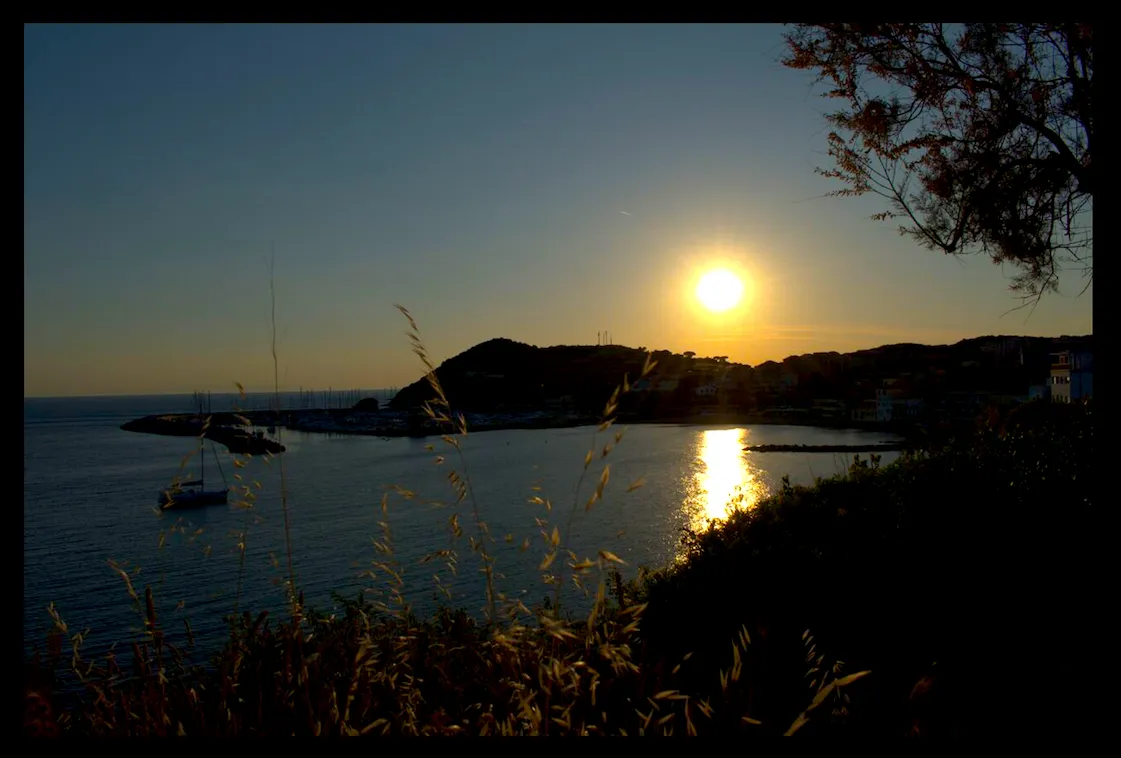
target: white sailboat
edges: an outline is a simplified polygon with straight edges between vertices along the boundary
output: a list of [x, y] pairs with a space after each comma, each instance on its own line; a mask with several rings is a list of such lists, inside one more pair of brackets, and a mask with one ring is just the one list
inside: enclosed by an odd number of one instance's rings
[[[172, 488], [159, 492], [159, 503], [162, 509], [177, 509], [224, 504], [228, 503], [229, 488], [218, 490], [205, 490], [205, 453], [203, 449], [205, 438], [200, 436], [200, 459], [201, 470], [199, 479], [183, 482]], [[215, 451], [215, 457], [224, 481], [225, 477]]]

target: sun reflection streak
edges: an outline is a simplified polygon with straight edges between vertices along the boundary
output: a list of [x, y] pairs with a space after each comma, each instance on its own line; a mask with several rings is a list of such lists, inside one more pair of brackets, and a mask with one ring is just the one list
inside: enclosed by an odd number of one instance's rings
[[766, 493], [766, 487], [748, 462], [748, 455], [744, 450], [748, 430], [742, 428], [705, 430], [701, 433], [697, 456], [699, 465], [685, 505], [690, 528], [696, 530], [705, 529], [711, 520], [721, 520], [727, 515], [730, 506], [747, 509], [755, 505]]

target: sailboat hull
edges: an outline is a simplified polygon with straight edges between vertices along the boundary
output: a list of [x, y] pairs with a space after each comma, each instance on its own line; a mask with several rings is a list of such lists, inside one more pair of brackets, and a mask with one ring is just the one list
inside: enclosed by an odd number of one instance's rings
[[197, 507], [209, 505], [219, 505], [228, 503], [228, 490], [194, 490], [180, 492], [164, 491], [159, 494], [159, 503], [165, 509], [179, 509]]
[[[199, 440], [201, 475], [199, 479], [187, 482], [176, 483], [172, 488], [159, 492], [159, 504], [163, 510], [191, 508], [210, 505], [222, 505], [228, 503], [229, 489], [205, 490], [205, 460], [204, 443], [205, 437], [200, 435]], [[215, 458], [221, 471], [221, 463], [214, 451]], [[202, 421], [200, 408], [199, 425], [204, 426]], [[221, 477], [225, 480], [224, 471]]]

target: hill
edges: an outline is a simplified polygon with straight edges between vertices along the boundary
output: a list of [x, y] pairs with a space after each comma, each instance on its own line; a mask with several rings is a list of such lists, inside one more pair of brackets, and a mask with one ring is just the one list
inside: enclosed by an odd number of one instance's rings
[[[778, 404], [798, 406], [825, 398], [847, 401], [867, 400], [886, 379], [902, 379], [922, 392], [980, 391], [1026, 395], [1029, 385], [1045, 383], [1052, 351], [1090, 346], [1093, 336], [1051, 338], [1003, 336], [986, 336], [963, 340], [952, 345], [893, 344], [849, 353], [810, 353], [750, 366], [728, 361], [725, 356], [704, 357], [661, 350], [652, 353], [657, 366], [653, 374], [620, 410], [654, 409], [664, 414], [683, 411], [707, 396], [737, 410], [753, 410]], [[493, 339], [473, 347], [439, 365], [435, 372], [456, 410], [482, 412], [551, 408], [596, 413], [624, 376], [638, 377], [646, 359], [646, 349], [621, 346], [563, 346], [539, 347], [506, 339]], [[424, 376], [400, 391], [389, 403], [394, 410], [416, 409], [434, 396]]]
[[[437, 366], [436, 373], [452, 405], [458, 410], [485, 412], [491, 411], [533, 409], [552, 406], [578, 411], [600, 409], [625, 374], [635, 377], [640, 373], [646, 360], [646, 350], [620, 346], [556, 346], [542, 348], [506, 339], [492, 339], [471, 348]], [[426, 379], [423, 377], [399, 392], [389, 403], [395, 411], [415, 408], [435, 397]], [[654, 358], [659, 361], [658, 374], [685, 370], [686, 357], [661, 351]]]

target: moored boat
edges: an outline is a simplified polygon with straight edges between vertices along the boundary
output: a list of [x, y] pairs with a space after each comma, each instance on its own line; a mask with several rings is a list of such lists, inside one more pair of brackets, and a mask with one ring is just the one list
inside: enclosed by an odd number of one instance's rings
[[[197, 507], [209, 505], [219, 505], [228, 503], [229, 488], [218, 490], [206, 490], [205, 485], [205, 452], [203, 448], [204, 438], [200, 437], [200, 460], [201, 470], [199, 479], [180, 483], [160, 492], [158, 501], [161, 508], [165, 510]], [[226, 480], [212, 443], [212, 450], [219, 465], [219, 469], [224, 481]]]

